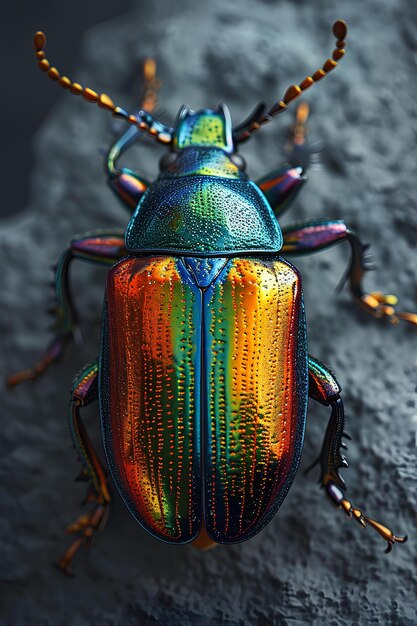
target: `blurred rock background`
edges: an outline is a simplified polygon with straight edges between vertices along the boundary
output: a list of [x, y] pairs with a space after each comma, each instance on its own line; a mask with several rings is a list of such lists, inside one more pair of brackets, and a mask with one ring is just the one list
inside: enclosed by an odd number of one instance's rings
[[[179, 2], [75, 2], [69, 4], [22, 2], [2, 3], [4, 45], [11, 55], [2, 70], [1, 99], [4, 140], [0, 234], [2, 272], [1, 293], [2, 376], [34, 362], [48, 340], [48, 318], [43, 313], [50, 300], [50, 267], [73, 234], [101, 228], [124, 227], [128, 218], [105, 185], [100, 152], [111, 143], [111, 117], [64, 92], [37, 71], [33, 58], [31, 34], [41, 27], [48, 33], [47, 57], [75, 80], [111, 95], [117, 103], [132, 109], [138, 104], [140, 59], [153, 54], [164, 82], [160, 100], [160, 117], [172, 124], [179, 106], [186, 101], [194, 108], [228, 102], [235, 123], [241, 120], [260, 98], [270, 102], [322, 64], [332, 50], [331, 24], [340, 17], [349, 23], [348, 53], [337, 71], [306, 94], [312, 109], [310, 138], [326, 142], [320, 171], [315, 170], [285, 222], [316, 217], [344, 218], [369, 244], [378, 270], [367, 276], [368, 287], [398, 294], [402, 310], [417, 309], [416, 255], [417, 227], [416, 195], [417, 69], [416, 4], [406, 0], [299, 1]], [[136, 525], [116, 495], [107, 528], [75, 562], [77, 577], [68, 580], [52, 567], [68, 543], [63, 527], [78, 514], [84, 487], [72, 480], [79, 470], [66, 425], [68, 393], [74, 373], [97, 353], [105, 271], [90, 265], [75, 263], [73, 274], [86, 341], [35, 384], [26, 384], [2, 397], [1, 624], [10, 625], [241, 625], [285, 625], [416, 624], [416, 484], [416, 331], [404, 324], [392, 329], [355, 308], [346, 290], [339, 297], [333, 292], [349, 258], [344, 246], [296, 262], [304, 276], [311, 353], [331, 365], [342, 383], [352, 439], [347, 456], [352, 467], [344, 472], [352, 501], [411, 540], [386, 557], [383, 542], [371, 529], [363, 530], [331, 506], [317, 486], [315, 474], [298, 476], [281, 510], [264, 531], [248, 543], [201, 553], [189, 546], [177, 549], [154, 540]], [[278, 165], [292, 115], [289, 111], [259, 133], [243, 149], [253, 179]], [[302, 469], [317, 456], [328, 419], [327, 409], [311, 404]], [[151, 141], [144, 141], [124, 161], [152, 179], [162, 150]], [[87, 408], [85, 416], [99, 445], [97, 406]]]

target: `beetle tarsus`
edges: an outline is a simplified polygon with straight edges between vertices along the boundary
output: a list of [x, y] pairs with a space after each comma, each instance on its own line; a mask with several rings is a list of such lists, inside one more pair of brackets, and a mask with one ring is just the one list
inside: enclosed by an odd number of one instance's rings
[[317, 140], [310, 142], [307, 141], [308, 130], [307, 121], [309, 113], [309, 106], [306, 101], [302, 101], [297, 107], [295, 115], [295, 122], [291, 127], [288, 139], [283, 149], [283, 153], [285, 158], [285, 162], [295, 168], [301, 168], [303, 177], [305, 177], [307, 171], [311, 165], [317, 165], [319, 162], [318, 154], [324, 149], [324, 144], [321, 140]]
[[379, 292], [362, 293], [357, 299], [360, 305], [375, 318], [386, 320], [393, 325], [398, 325], [400, 318], [416, 326], [417, 326], [417, 313], [401, 312], [397, 312], [395, 306], [399, 300], [395, 295], [385, 294]]
[[361, 510], [354, 507], [350, 501], [344, 498], [340, 501], [339, 505], [347, 514], [349, 518], [355, 518], [365, 528], [368, 524], [375, 529], [381, 537], [387, 541], [387, 547], [384, 553], [391, 553], [394, 543], [405, 543], [408, 539], [407, 535], [403, 536], [397, 536], [387, 527], [373, 519], [365, 516]]
[[338, 507], [344, 510], [349, 519], [354, 519], [364, 528], [368, 525], [374, 528], [378, 533], [387, 543], [387, 547], [384, 553], [390, 553], [394, 544], [397, 543], [405, 543], [407, 540], [407, 536], [397, 536], [387, 527], [373, 519], [368, 517], [359, 509], [353, 506], [351, 502], [345, 498], [343, 492], [333, 483], [330, 481], [324, 486], [327, 494]]
[[31, 367], [14, 373], [6, 377], [5, 381], [7, 388], [12, 388], [20, 384], [25, 381], [34, 380], [44, 373], [47, 368], [53, 363], [59, 361], [69, 345], [72, 343], [73, 338], [73, 334], [72, 334], [57, 337], [52, 341], [49, 347], [40, 359]]
[[72, 561], [82, 546], [89, 547], [91, 544], [95, 533], [103, 528], [107, 520], [108, 514], [108, 503], [104, 504], [100, 503], [95, 507], [90, 515], [82, 515], [69, 525], [66, 530], [68, 534], [76, 534], [78, 535], [71, 544], [56, 566], [68, 576], [75, 576], [71, 567]]
[[405, 312], [397, 312], [395, 308], [398, 302], [398, 298], [394, 295], [375, 291], [367, 293], [362, 286], [362, 281], [366, 272], [376, 269], [369, 262], [369, 258], [366, 252], [370, 244], [364, 244], [352, 231], [348, 230], [347, 234], [352, 250], [352, 259], [350, 267], [346, 275], [346, 279], [349, 279], [351, 290], [355, 299], [362, 308], [374, 317], [378, 319], [383, 319], [396, 326], [401, 318], [417, 327], [417, 314]]

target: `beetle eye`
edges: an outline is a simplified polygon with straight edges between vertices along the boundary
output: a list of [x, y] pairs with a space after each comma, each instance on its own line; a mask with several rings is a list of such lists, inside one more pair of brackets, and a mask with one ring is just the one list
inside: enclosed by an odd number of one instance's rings
[[233, 163], [237, 166], [239, 170], [245, 170], [246, 168], [246, 163], [245, 159], [239, 154], [235, 153], [233, 154], [232, 154], [230, 158]]
[[160, 170], [165, 170], [176, 161], [177, 157], [177, 154], [173, 152], [170, 152], [165, 154], [160, 158], [159, 165]]

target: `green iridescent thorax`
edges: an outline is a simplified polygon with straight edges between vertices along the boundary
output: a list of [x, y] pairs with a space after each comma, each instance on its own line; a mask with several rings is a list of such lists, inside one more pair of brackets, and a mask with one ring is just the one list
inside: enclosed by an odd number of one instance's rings
[[181, 149], [193, 146], [203, 146], [216, 148], [220, 148], [229, 153], [233, 153], [232, 125], [229, 111], [225, 105], [219, 105], [218, 110], [204, 109], [196, 111], [191, 110], [188, 106], [184, 106], [180, 111], [176, 125], [175, 134], [173, 140], [173, 145], [175, 149]]

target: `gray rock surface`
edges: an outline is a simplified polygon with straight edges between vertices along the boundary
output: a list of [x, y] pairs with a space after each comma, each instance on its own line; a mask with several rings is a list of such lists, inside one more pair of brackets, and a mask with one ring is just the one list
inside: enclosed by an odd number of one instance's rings
[[[363, 530], [328, 503], [312, 475], [305, 477], [300, 472], [280, 512], [262, 533], [248, 543], [201, 553], [190, 546], [181, 548], [165, 545], [146, 535], [130, 516], [116, 495], [107, 527], [75, 563], [77, 577], [68, 580], [52, 567], [68, 541], [62, 529], [77, 513], [84, 486], [72, 481], [79, 468], [70, 443], [66, 421], [68, 391], [74, 373], [97, 353], [104, 271], [78, 263], [72, 272], [84, 321], [85, 344], [73, 349], [69, 358], [34, 384], [26, 384], [3, 397], [1, 555], [2, 600], [1, 623], [9, 625], [169, 624], [280, 625], [416, 624], [416, 490], [416, 331], [404, 324], [396, 328], [381, 324], [354, 307], [346, 290], [338, 298], [333, 291], [348, 259], [344, 246], [297, 263], [304, 276], [311, 352], [334, 368], [342, 384], [353, 442], [349, 445], [348, 496], [372, 516], [411, 536], [409, 542], [385, 557], [383, 541], [370, 529]], [[173, 3], [170, 9], [146, 0], [126, 13], [86, 32], [74, 78], [110, 95], [123, 106], [134, 108], [138, 91], [138, 59], [149, 53], [157, 58], [164, 85], [161, 97], [161, 117], [171, 124], [182, 101], [196, 108], [226, 100], [237, 123], [259, 99], [274, 100], [291, 84], [320, 66], [332, 49], [331, 23], [342, 16], [349, 24], [348, 56], [332, 75], [307, 93], [313, 109], [310, 137], [325, 140], [321, 171], [311, 171], [309, 182], [285, 221], [314, 217], [344, 218], [370, 244], [378, 271], [367, 276], [367, 286], [399, 295], [402, 310], [417, 309], [416, 257], [417, 219], [415, 188], [417, 5], [407, 0], [340, 3], [316, 2], [251, 2]], [[2, 374], [8, 373], [34, 362], [48, 340], [47, 319], [43, 312], [49, 296], [50, 267], [73, 234], [99, 228], [124, 227], [128, 218], [104, 183], [99, 149], [110, 144], [109, 115], [64, 93], [35, 138], [36, 164], [32, 174], [31, 199], [26, 211], [2, 221], [0, 239], [3, 272], [1, 288]], [[281, 162], [279, 149], [292, 118], [286, 112], [243, 149], [253, 179]], [[303, 461], [304, 468], [318, 455], [329, 411], [312, 403]], [[162, 149], [146, 140], [125, 161], [152, 179]], [[86, 409], [86, 419], [99, 443], [97, 406]], [[57, 89], [39, 74], [39, 89]], [[48, 55], [60, 66], [52, 48]]]

